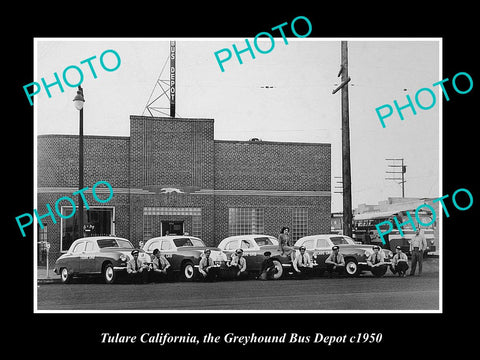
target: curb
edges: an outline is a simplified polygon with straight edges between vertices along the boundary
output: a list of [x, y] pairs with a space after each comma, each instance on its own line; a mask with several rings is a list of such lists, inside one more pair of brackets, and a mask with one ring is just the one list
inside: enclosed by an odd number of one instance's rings
[[46, 278], [42, 279], [37, 279], [37, 285], [44, 284], [53, 284], [57, 283], [59, 284], [61, 283], [61, 279], [59, 278]]

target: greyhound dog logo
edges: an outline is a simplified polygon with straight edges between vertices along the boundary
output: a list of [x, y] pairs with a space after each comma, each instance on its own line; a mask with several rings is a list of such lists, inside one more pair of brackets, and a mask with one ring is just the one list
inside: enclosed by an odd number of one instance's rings
[[162, 188], [161, 190], [160, 188], [160, 193], [166, 194], [177, 193], [184, 193], [184, 192], [177, 188]]

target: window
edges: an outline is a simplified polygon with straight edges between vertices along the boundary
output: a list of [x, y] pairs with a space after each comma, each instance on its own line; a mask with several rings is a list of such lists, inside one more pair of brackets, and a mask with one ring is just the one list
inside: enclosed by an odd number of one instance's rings
[[124, 248], [134, 249], [133, 248], [133, 246], [129, 241], [120, 239], [116, 239], [116, 243], [117, 242], [119, 247]]
[[264, 232], [264, 208], [229, 208], [229, 235], [232, 236], [236, 235], [255, 234], [260, 234]]
[[170, 250], [171, 248], [171, 246], [170, 241], [166, 240], [164, 240], [163, 242], [162, 240], [161, 246], [161, 250]]
[[238, 244], [237, 240], [233, 240], [235, 241], [231, 241], [226, 244], [225, 249], [226, 250], [235, 250], [237, 248], [237, 244]]
[[201, 237], [202, 235], [202, 219], [201, 215], [195, 215], [193, 216], [192, 217], [192, 224], [191, 235], [197, 237]]
[[295, 241], [302, 237], [306, 236], [308, 232], [308, 208], [293, 208], [292, 215], [292, 225], [291, 234], [294, 242]]
[[187, 247], [196, 246], [203, 246], [204, 248], [205, 244], [202, 241], [198, 239], [188, 238], [177, 238], [173, 240], [173, 241], [176, 247], [182, 247], [189, 246]]
[[317, 242], [317, 248], [330, 248], [330, 244], [329, 244], [328, 240], [324, 239], [318, 239]]
[[248, 249], [252, 247], [249, 241], [247, 240], [242, 240], [241, 243], [241, 249]]
[[152, 241], [149, 245], [147, 249], [148, 252], [153, 252], [154, 249], [159, 248], [160, 248], [160, 242], [158, 241]]
[[[71, 218], [61, 218], [61, 252], [67, 251], [75, 240], [81, 237], [99, 236], [110, 235], [114, 233], [114, 207], [95, 207], [91, 206], [88, 210], [84, 207], [84, 228], [82, 234], [79, 234], [78, 221], [79, 223], [78, 210]], [[68, 216], [74, 211], [72, 206], [61, 206], [61, 214], [64, 216]]]
[[304, 241], [302, 245], [306, 247], [305, 248], [310, 250], [315, 248], [315, 242], [312, 238], [311, 240], [308, 240]]
[[94, 245], [93, 243], [89, 241], [89, 242], [86, 243], [86, 247], [85, 251], [87, 252], [91, 252], [94, 251]]
[[85, 242], [81, 242], [77, 243], [72, 251], [72, 253], [78, 253], [82, 252], [85, 248]]
[[347, 244], [348, 244], [347, 240], [340, 236], [336, 237], [331, 237], [330, 239], [334, 245]]
[[277, 245], [279, 244], [274, 244], [273, 242], [270, 238], [266, 237], [257, 237], [259, 238], [255, 238], [255, 240], [258, 246], [273, 245]]
[[[182, 222], [182, 228], [178, 231], [168, 229], [171, 235], [174, 233], [180, 236], [183, 232], [183, 222], [186, 217], [191, 217], [191, 229], [188, 231], [190, 235], [197, 237], [202, 237], [202, 209], [195, 207], [143, 207], [143, 240], [145, 241], [157, 236], [162, 236], [162, 222], [168, 221], [177, 222]], [[184, 218], [174, 218], [174, 221], [168, 216], [181, 216]], [[164, 230], [163, 234], [165, 234]]]

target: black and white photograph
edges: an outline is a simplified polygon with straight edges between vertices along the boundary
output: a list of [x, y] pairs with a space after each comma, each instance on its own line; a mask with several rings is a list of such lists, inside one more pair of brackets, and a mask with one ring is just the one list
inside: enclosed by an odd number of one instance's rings
[[14, 26], [6, 30], [6, 98], [9, 111], [4, 120], [5, 193], [9, 196], [5, 209], [8, 232], [4, 248], [6, 310], [9, 315], [5, 348], [19, 353], [28, 346], [36, 358], [76, 356], [206, 357], [250, 356], [261, 357], [296, 356], [437, 356], [458, 346], [466, 351], [476, 343], [475, 318], [476, 235], [478, 181], [476, 175], [476, 108], [478, 101], [474, 11], [458, 3], [424, 9], [418, 5], [391, 4], [376, 8], [368, 4], [298, 4], [221, 4], [107, 4], [107, 12], [88, 3], [63, 4], [58, 10], [51, 4], [25, 5]]
[[[441, 99], [450, 92], [468, 93], [470, 74], [458, 73], [455, 83], [441, 82], [441, 39], [309, 38], [310, 20], [300, 16], [291, 23], [305, 25], [288, 38], [274, 37], [269, 33], [250, 39], [36, 39], [36, 84], [31, 84], [29, 98], [36, 103], [36, 218], [32, 221], [36, 231], [36, 281], [37, 311], [257, 311], [266, 312], [287, 311], [414, 311], [437, 312], [442, 310], [440, 290], [442, 252], [441, 223]], [[467, 208], [470, 194], [467, 190], [456, 195], [458, 207]], [[24, 226], [29, 217], [17, 220]]]

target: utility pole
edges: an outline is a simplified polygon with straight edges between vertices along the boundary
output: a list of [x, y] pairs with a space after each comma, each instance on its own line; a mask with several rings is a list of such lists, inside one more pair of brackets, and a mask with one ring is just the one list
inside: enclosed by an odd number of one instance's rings
[[352, 237], [352, 207], [351, 184], [350, 151], [349, 122], [349, 112], [348, 83], [351, 79], [348, 75], [348, 49], [346, 41], [341, 41], [341, 67], [337, 77], [341, 75], [342, 83], [331, 93], [334, 94], [341, 88], [342, 127], [342, 156], [343, 190], [343, 234]]
[[[401, 170], [399, 171], [386, 171], [386, 173], [393, 174], [401, 174], [401, 178], [396, 177], [388, 178], [384, 178], [387, 180], [392, 180], [399, 181], [402, 186], [402, 198], [406, 197], [405, 196], [404, 187], [405, 182], [404, 175], [406, 172], [406, 165], [404, 165], [404, 158], [393, 158], [389, 159], [384, 159], [388, 161], [393, 161], [395, 162], [392, 164], [387, 165], [388, 167], [397, 168], [401, 168]], [[397, 163], [394, 163], [398, 161], [401, 161], [401, 165]]]

